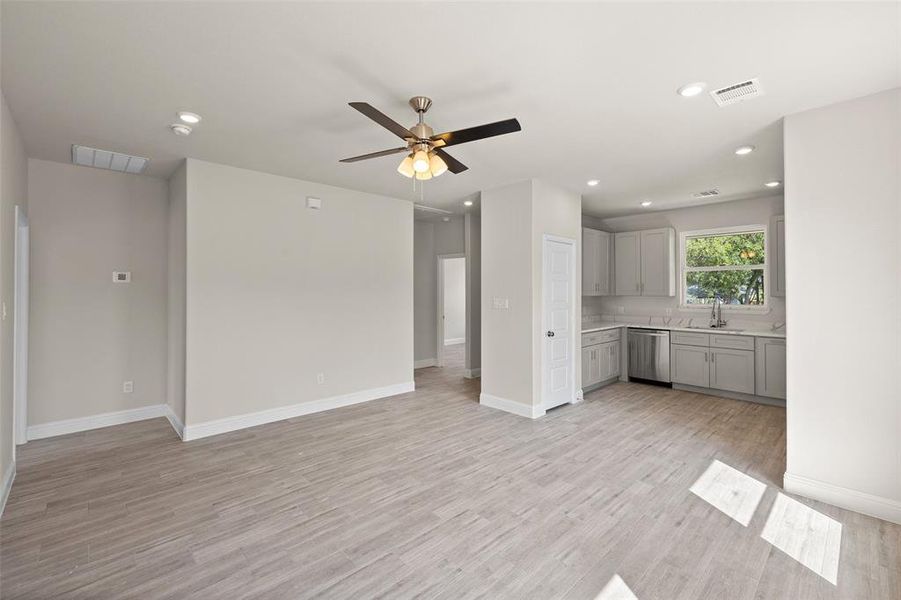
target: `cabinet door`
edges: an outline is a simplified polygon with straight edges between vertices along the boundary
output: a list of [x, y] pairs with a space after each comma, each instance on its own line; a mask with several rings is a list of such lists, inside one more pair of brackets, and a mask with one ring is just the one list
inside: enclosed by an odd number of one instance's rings
[[619, 376], [620, 372], [619, 361], [619, 342], [610, 342], [603, 345], [604, 346], [603, 352], [606, 358], [606, 371], [604, 374], [604, 380]]
[[597, 260], [598, 267], [596, 275], [598, 295], [610, 295], [612, 292], [611, 286], [612, 278], [612, 235], [606, 232], [598, 231], [599, 237]]
[[599, 283], [598, 279], [601, 236], [599, 231], [587, 228], [583, 228], [582, 233], [582, 296], [593, 296], [599, 294]]
[[756, 395], [774, 398], [786, 399], [786, 343], [784, 339], [770, 338], [756, 338]]
[[675, 292], [674, 279], [675, 268], [674, 259], [674, 231], [670, 228], [655, 230], [640, 231], [640, 255], [641, 259], [640, 280], [640, 287], [641, 295], [650, 296], [673, 296]]
[[590, 366], [592, 353], [592, 349], [589, 347], [581, 348], [581, 384], [583, 388], [590, 386], [592, 384], [590, 378]]
[[641, 263], [640, 232], [629, 232], [627, 233], [615, 233], [614, 240], [615, 284], [615, 296], [633, 296], [640, 295]]
[[749, 350], [711, 349], [710, 354], [710, 388], [751, 394], [755, 393], [755, 375], [754, 352]]
[[675, 383], [700, 387], [710, 387], [709, 348], [703, 347], [671, 344], [671, 379]]
[[771, 264], [770, 273], [770, 295], [775, 296], [786, 296], [785, 265], [785, 227], [784, 216], [777, 216], [772, 219], [770, 223], [769, 238], [769, 245], [770, 257], [767, 258], [767, 262]]

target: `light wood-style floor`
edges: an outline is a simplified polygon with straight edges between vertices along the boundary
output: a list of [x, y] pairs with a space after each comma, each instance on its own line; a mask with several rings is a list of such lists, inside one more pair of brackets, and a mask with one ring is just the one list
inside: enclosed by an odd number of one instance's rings
[[[21, 449], [18, 475], [0, 525], [0, 594], [5, 600], [57, 598], [113, 599], [352, 598], [594, 598], [616, 573], [640, 599], [901, 599], [901, 527], [807, 500], [802, 501], [842, 523], [843, 533], [837, 587], [760, 538], [784, 470], [784, 409], [621, 382], [591, 394], [579, 405], [561, 407], [535, 422], [477, 405], [479, 382], [465, 380], [458, 365], [416, 371], [417, 392], [188, 443], [179, 441], [165, 420], [159, 419], [30, 443]], [[768, 488], [746, 528], [688, 491], [715, 458], [759, 480]]]

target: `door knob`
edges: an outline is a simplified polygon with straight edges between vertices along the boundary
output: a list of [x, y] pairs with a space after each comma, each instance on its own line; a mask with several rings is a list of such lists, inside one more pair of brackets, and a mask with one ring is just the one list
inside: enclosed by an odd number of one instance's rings
[[546, 336], [549, 337], [554, 337], [555, 335], [554, 331], [547, 331]]

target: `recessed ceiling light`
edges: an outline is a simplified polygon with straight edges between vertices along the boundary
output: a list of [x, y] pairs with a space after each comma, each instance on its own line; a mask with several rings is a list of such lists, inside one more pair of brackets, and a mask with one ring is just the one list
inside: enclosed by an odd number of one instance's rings
[[597, 186], [600, 182], [600, 181], [596, 179], [592, 179], [592, 180], [587, 181], [587, 185], [592, 187]]
[[192, 124], [196, 124], [200, 122], [201, 118], [198, 114], [186, 111], [182, 111], [177, 113], [180, 120], [186, 123]]
[[774, 188], [779, 186], [780, 184], [781, 186], [781, 181], [775, 180], [774, 181], [770, 181], [765, 183], [765, 186], [770, 188]]
[[752, 153], [756, 148], [752, 145], [745, 145], [739, 147], [734, 151], [736, 155], [743, 156]]
[[468, 207], [473, 205], [473, 201], [469, 200], [465, 200], [463, 204]]
[[450, 217], [442, 217], [442, 221], [445, 222], [450, 222]]
[[683, 87], [678, 88], [677, 93], [684, 97], [693, 97], [698, 95], [706, 89], [707, 84], [703, 82], [694, 82], [681, 86]]
[[641, 206], [644, 207], [648, 207], [652, 205], [652, 201], [648, 200], [641, 202]]
[[172, 124], [170, 127], [173, 132], [174, 133], [179, 136], [187, 136], [191, 134], [192, 130], [190, 126], [182, 124]]

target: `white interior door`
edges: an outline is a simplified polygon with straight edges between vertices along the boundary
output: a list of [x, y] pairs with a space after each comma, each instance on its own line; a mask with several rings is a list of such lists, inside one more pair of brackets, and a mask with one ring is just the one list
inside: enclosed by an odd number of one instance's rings
[[544, 326], [542, 359], [543, 399], [542, 405], [545, 410], [573, 401], [575, 392], [574, 372], [575, 334], [574, 316], [575, 274], [575, 241], [545, 235], [543, 243], [543, 322]]
[[27, 411], [28, 349], [29, 259], [29, 229], [27, 217], [20, 207], [16, 205], [15, 210], [16, 226], [15, 237], [14, 300], [14, 336], [13, 373], [14, 413], [15, 425], [14, 432], [15, 444], [24, 444], [27, 440]]

